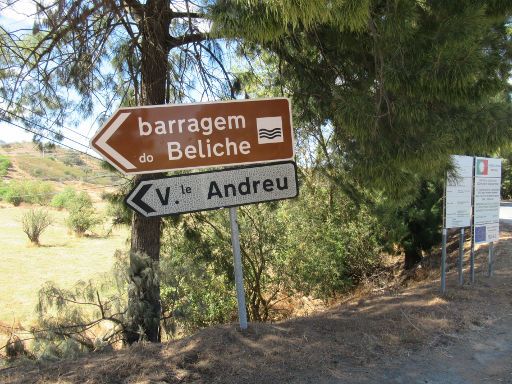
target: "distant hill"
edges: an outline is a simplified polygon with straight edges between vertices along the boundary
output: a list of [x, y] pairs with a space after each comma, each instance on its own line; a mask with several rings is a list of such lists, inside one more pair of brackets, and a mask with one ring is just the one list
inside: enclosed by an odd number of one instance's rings
[[7, 177], [15, 179], [22, 178], [31, 178], [59, 182], [81, 182], [91, 184], [108, 186], [116, 184], [120, 181], [120, 175], [106, 169], [102, 168], [101, 161], [92, 157], [72, 150], [57, 146], [51, 149], [45, 148], [44, 152], [39, 150], [38, 146], [30, 142], [9, 144], [3, 142], [0, 145], [0, 154], [8, 157], [12, 164]]

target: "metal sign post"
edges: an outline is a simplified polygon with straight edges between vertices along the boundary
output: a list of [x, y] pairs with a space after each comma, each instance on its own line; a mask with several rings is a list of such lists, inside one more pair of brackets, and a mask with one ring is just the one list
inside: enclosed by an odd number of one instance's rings
[[443, 227], [442, 234], [442, 250], [441, 271], [441, 293], [444, 294], [446, 290], [446, 253], [447, 233], [447, 229]]
[[233, 251], [234, 261], [235, 284], [237, 297], [239, 320], [241, 330], [246, 330], [248, 326], [247, 323], [247, 318], [244, 287], [243, 282], [243, 270], [241, 256], [239, 236], [239, 228], [237, 220], [237, 208], [232, 206], [229, 210], [231, 229], [231, 238]]
[[200, 169], [230, 165], [242, 165], [257, 164], [249, 167], [197, 173], [140, 181], [125, 199], [125, 203], [136, 212], [145, 217], [157, 217], [229, 207], [236, 290], [241, 330], [247, 329], [247, 319], [238, 223], [236, 217], [236, 206], [293, 198], [298, 195], [297, 169], [293, 161], [294, 155], [294, 142], [290, 101], [286, 98], [271, 98], [271, 99], [237, 100], [175, 105], [157, 105], [128, 108], [119, 108], [92, 138], [90, 144], [104, 159], [121, 172], [127, 175], [159, 173], [174, 170]]
[[493, 242], [490, 242], [489, 246], [488, 261], [488, 276], [491, 277], [493, 273]]
[[470, 277], [471, 283], [474, 283], [475, 281], [475, 249], [474, 234], [472, 234], [471, 239], [470, 261]]
[[459, 248], [458, 269], [459, 285], [462, 286], [463, 284], [463, 268], [464, 248], [464, 237], [465, 233], [464, 232], [464, 228], [460, 228]]

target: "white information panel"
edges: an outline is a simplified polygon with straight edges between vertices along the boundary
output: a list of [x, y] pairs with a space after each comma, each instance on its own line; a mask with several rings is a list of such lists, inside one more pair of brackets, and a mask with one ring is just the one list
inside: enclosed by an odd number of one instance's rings
[[454, 172], [447, 174], [446, 183], [445, 206], [445, 228], [454, 228], [469, 227], [471, 223], [473, 167], [473, 157], [456, 155], [451, 158], [454, 165]]
[[476, 244], [497, 241], [499, 238], [499, 222], [500, 200], [501, 178], [501, 159], [487, 158], [481, 158], [477, 157], [475, 160], [475, 175], [474, 198], [474, 238]]

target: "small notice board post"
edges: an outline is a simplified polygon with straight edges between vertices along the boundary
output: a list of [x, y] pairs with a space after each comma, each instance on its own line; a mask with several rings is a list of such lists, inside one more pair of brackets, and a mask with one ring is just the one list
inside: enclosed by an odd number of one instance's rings
[[471, 226], [472, 188], [473, 182], [472, 178], [473, 174], [473, 158], [466, 156], [452, 156], [452, 160], [454, 168], [452, 173], [448, 173], [446, 177], [444, 199], [444, 212], [442, 236], [441, 284], [441, 293], [444, 294], [446, 290], [446, 246], [448, 229], [456, 228], [460, 228], [459, 253], [458, 266], [459, 284], [463, 285], [463, 268], [464, 246], [464, 228]]
[[473, 283], [475, 279], [474, 262], [474, 248], [476, 244], [489, 243], [488, 275], [492, 276], [493, 250], [493, 242], [499, 240], [499, 218], [500, 202], [501, 180], [501, 159], [476, 157], [474, 169], [474, 195], [473, 218], [473, 235], [471, 269], [471, 280]]

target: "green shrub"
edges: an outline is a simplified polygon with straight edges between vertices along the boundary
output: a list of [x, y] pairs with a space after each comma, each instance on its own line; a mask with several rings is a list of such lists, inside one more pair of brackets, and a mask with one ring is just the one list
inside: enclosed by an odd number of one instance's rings
[[66, 187], [63, 191], [55, 195], [52, 200], [50, 204], [53, 207], [59, 209], [64, 209], [62, 208], [70, 209], [71, 205], [76, 198], [77, 198], [77, 192], [71, 187]]
[[[215, 268], [210, 258], [205, 254], [210, 254], [211, 250], [209, 242], [193, 233], [193, 229], [185, 222], [178, 226], [165, 226], [162, 237], [162, 256], [160, 264], [161, 294], [161, 302], [165, 320], [162, 325], [168, 335], [174, 337], [180, 334], [189, 334], [200, 328], [230, 321], [236, 310], [236, 302], [232, 282], [226, 275], [221, 267]], [[232, 266], [228, 260], [227, 267]], [[227, 257], [231, 256], [228, 252]]]
[[23, 196], [17, 194], [20, 192], [18, 192], [14, 189], [8, 189], [8, 190], [5, 196], [5, 200], [9, 203], [15, 206], [19, 206], [23, 201]]
[[7, 192], [9, 191], [9, 187], [8, 184], [7, 184], [1, 180], [0, 181], [0, 201], [6, 199]]
[[[299, 200], [287, 202], [288, 208], [280, 212], [287, 217], [288, 242], [286, 260], [287, 265], [285, 269], [289, 275], [294, 290], [325, 300], [351, 289], [375, 270], [379, 266], [381, 249], [377, 236], [378, 223], [363, 204], [358, 207], [341, 192], [317, 186], [315, 191], [303, 188]], [[329, 203], [329, 193], [333, 197]]]
[[81, 166], [85, 165], [85, 163], [82, 159], [79, 154], [75, 153], [76, 152], [69, 151], [63, 156], [62, 161], [65, 164], [69, 166], [75, 167], [76, 166]]
[[51, 225], [52, 221], [51, 217], [47, 211], [41, 210], [32, 209], [22, 215], [22, 223], [23, 231], [28, 237], [31, 242], [36, 245], [39, 245], [39, 239], [41, 234], [47, 227]]
[[132, 217], [132, 211], [124, 203], [124, 197], [129, 192], [125, 190], [121, 190], [114, 193], [103, 192], [101, 196], [102, 199], [107, 201], [108, 205], [106, 215], [112, 219], [112, 224], [115, 225], [130, 225]]
[[11, 165], [11, 162], [7, 156], [1, 155], [0, 156], [0, 177], [6, 175], [8, 170]]
[[95, 225], [100, 223], [101, 221], [95, 212], [90, 196], [85, 192], [80, 192], [71, 202], [69, 206], [69, 215], [66, 222], [69, 228], [78, 235], [80, 236], [84, 235], [86, 231], [90, 230]]
[[4, 200], [16, 206], [24, 202], [31, 204], [47, 205], [49, 202], [54, 192], [54, 188], [51, 183], [32, 180], [20, 181], [15, 180], [4, 184], [0, 191]]

